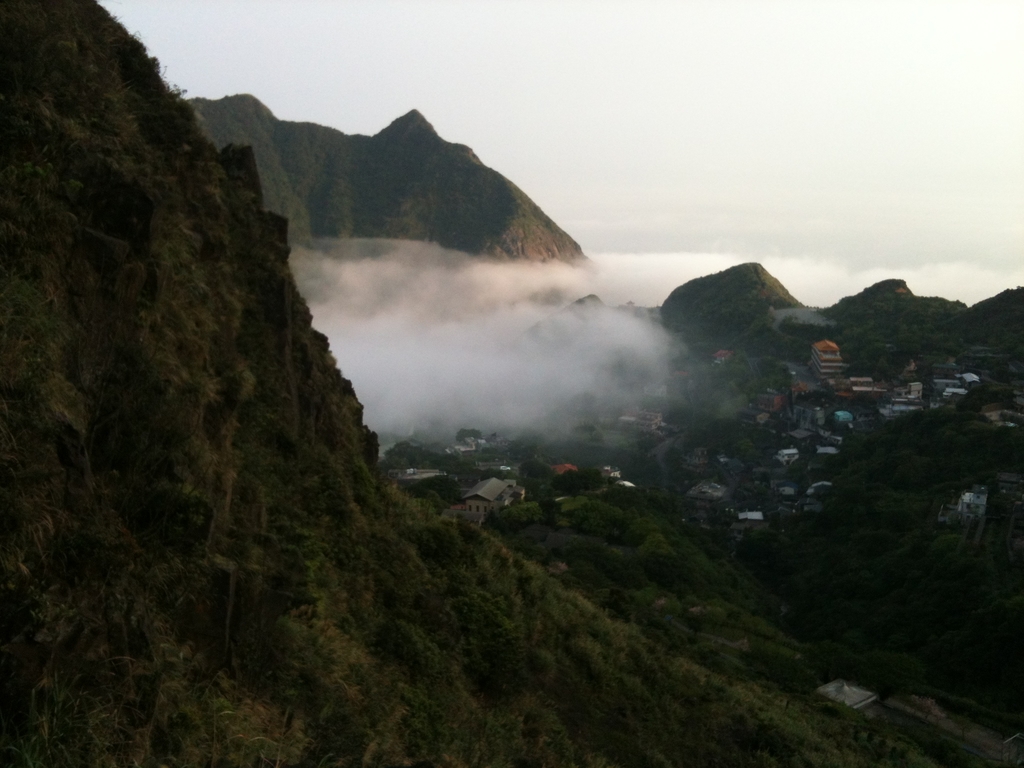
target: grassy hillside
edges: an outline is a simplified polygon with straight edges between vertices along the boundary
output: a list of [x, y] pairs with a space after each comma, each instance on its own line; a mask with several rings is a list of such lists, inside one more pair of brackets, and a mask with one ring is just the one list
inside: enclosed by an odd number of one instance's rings
[[215, 100], [192, 99], [204, 129], [218, 146], [245, 144], [252, 145], [264, 183], [267, 208], [292, 218], [293, 238], [301, 241], [314, 237], [375, 237], [426, 240], [451, 248], [508, 259], [577, 261], [584, 258], [579, 246], [510, 181], [482, 164], [469, 147], [443, 141], [421, 114], [413, 109], [373, 137], [351, 136], [323, 126], [277, 120], [264, 105], [248, 94]]
[[99, 6], [88, 0], [0, 3], [0, 372], [0, 753], [5, 766], [612, 766], [932, 765], [900, 736], [800, 689], [786, 690], [723, 661], [714, 668], [629, 621], [619, 620], [479, 528], [456, 525], [381, 483], [374, 469], [377, 449], [350, 384], [342, 378], [287, 271], [286, 221], [261, 209], [255, 162], [248, 150], [217, 151], [202, 136], [190, 107], [162, 83], [156, 61]]
[[749, 345], [763, 340], [771, 334], [772, 320], [770, 310], [802, 306], [781, 283], [759, 264], [747, 263], [710, 275], [692, 280], [674, 289], [662, 305], [661, 316], [666, 327], [679, 332], [687, 343], [726, 347]]
[[851, 372], [857, 374], [894, 375], [910, 357], [920, 355], [938, 356], [955, 355], [963, 351], [960, 328], [960, 317], [967, 307], [961, 302], [935, 297], [920, 297], [913, 294], [903, 280], [891, 279], [870, 286], [854, 296], [846, 297], [822, 312], [837, 323], [833, 336], [843, 349], [843, 356], [853, 364]]

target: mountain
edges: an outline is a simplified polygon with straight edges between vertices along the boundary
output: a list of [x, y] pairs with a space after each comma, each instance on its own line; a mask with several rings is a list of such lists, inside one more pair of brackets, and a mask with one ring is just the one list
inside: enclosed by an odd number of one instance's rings
[[962, 302], [949, 300], [938, 297], [916, 297], [903, 279], [888, 279], [869, 286], [856, 295], [843, 298], [833, 306], [821, 311], [824, 315], [845, 327], [857, 327], [862, 330], [875, 329], [890, 329], [892, 333], [899, 333], [899, 327], [911, 324], [928, 326], [947, 323], [961, 314], [966, 307]]
[[577, 262], [586, 259], [579, 246], [515, 185], [483, 164], [469, 147], [444, 141], [417, 110], [410, 111], [373, 136], [350, 135], [319, 125], [279, 120], [252, 95], [235, 95], [216, 100], [191, 99], [205, 131], [218, 147], [237, 144], [253, 146], [268, 208], [291, 219], [293, 240], [347, 237], [427, 240], [448, 248], [504, 259]]
[[662, 322], [671, 330], [679, 332], [688, 343], [733, 346], [758, 339], [771, 332], [772, 322], [771, 309], [803, 307], [760, 263], [745, 263], [714, 274], [691, 280], [672, 291], [661, 307]]
[[851, 364], [850, 375], [869, 375], [885, 378], [895, 376], [911, 358], [922, 355], [940, 357], [959, 354], [964, 350], [961, 340], [960, 319], [966, 307], [962, 302], [936, 297], [921, 297], [914, 294], [903, 279], [888, 279], [870, 286], [854, 296], [845, 297], [831, 307], [821, 311], [838, 325], [829, 333], [841, 347], [844, 359]]
[[[388, 485], [376, 471], [377, 439], [362, 423], [360, 403], [317, 330], [288, 270], [287, 220], [263, 209], [255, 156], [246, 148], [217, 149], [204, 138], [191, 107], [161, 81], [158, 62], [92, 0], [8, 0], [0, 5], [0, 414], [0, 751], [4, 765], [85, 768], [143, 766], [597, 766], [934, 765], [906, 737], [814, 695], [815, 674], [785, 675], [801, 655], [759, 620], [718, 598], [715, 585], [742, 586], [729, 559], [695, 530], [686, 538], [685, 558], [660, 539], [659, 526], [681, 525], [676, 507], [633, 531], [654, 579], [641, 597], [653, 606], [640, 621], [620, 619], [485, 529], [446, 519]], [[746, 623], [749, 650], [706, 640], [667, 613], [666, 585], [714, 604], [711, 611]], [[606, 568], [639, 585], [615, 550], [600, 550]], [[595, 503], [575, 517], [630, 520]]]
[[978, 302], [957, 316], [957, 322], [964, 339], [967, 343], [991, 345], [1024, 359], [1024, 287], [1006, 290], [991, 298]]

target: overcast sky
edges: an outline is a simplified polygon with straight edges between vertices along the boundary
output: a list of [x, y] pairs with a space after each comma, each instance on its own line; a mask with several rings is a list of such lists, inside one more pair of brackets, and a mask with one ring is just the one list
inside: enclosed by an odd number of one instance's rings
[[323, 2], [311, 0], [105, 0], [103, 4], [161, 60], [167, 80], [197, 97], [252, 93], [282, 119], [317, 122], [350, 133], [373, 134], [412, 108], [419, 109], [445, 139], [470, 145], [484, 162], [514, 181], [597, 259], [628, 271], [630, 254], [662, 254], [643, 263], [668, 265], [665, 288], [679, 277], [752, 259], [776, 265], [780, 277], [807, 303], [828, 303], [883, 276], [917, 276], [926, 284], [910, 288], [973, 302], [1024, 282], [1024, 2], [777, 1], [641, 2], [374, 0]]

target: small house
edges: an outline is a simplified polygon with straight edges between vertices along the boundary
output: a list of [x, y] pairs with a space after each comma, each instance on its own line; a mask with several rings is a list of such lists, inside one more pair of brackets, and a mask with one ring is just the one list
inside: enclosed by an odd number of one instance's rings
[[797, 483], [790, 481], [784, 481], [776, 483], [775, 488], [776, 492], [781, 496], [785, 498], [795, 498], [799, 493], [799, 486]]
[[757, 395], [757, 406], [760, 410], [774, 413], [785, 409], [788, 401], [786, 395], [773, 391]]
[[786, 448], [778, 451], [775, 455], [776, 460], [785, 465], [791, 464], [799, 458], [799, 450], [796, 448]]
[[498, 479], [492, 477], [479, 483], [463, 495], [463, 503], [467, 508], [468, 512], [483, 513], [485, 516], [516, 501], [522, 500], [525, 496], [525, 488], [517, 485], [512, 481]]

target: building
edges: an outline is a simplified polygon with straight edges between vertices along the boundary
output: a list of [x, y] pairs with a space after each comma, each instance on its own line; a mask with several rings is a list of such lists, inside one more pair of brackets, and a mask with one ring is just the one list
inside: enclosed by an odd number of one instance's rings
[[741, 422], [752, 424], [762, 425], [769, 421], [770, 417], [769, 413], [763, 410], [748, 406], [740, 410], [737, 415]]
[[798, 496], [800, 489], [798, 484], [792, 481], [785, 480], [783, 481], [774, 483], [774, 489], [778, 495], [784, 498], [794, 498]]
[[829, 340], [821, 340], [811, 345], [811, 366], [818, 378], [824, 380], [830, 380], [841, 376], [846, 367], [842, 359], [838, 345]]
[[757, 407], [761, 410], [771, 412], [776, 412], [784, 410], [787, 406], [788, 402], [786, 395], [772, 391], [757, 395]]
[[988, 491], [986, 486], [975, 485], [972, 489], [961, 494], [961, 497], [957, 505], [957, 512], [964, 516], [982, 516], [986, 515]]
[[800, 427], [806, 429], [813, 429], [825, 426], [825, 412], [823, 408], [815, 406], [798, 405], [793, 407], [793, 421]]
[[733, 351], [729, 350], [719, 349], [713, 356], [713, 362], [716, 364], [720, 364], [729, 359], [734, 355]]
[[778, 451], [775, 456], [778, 461], [784, 465], [788, 465], [799, 459], [799, 450], [795, 448], [786, 448]]
[[843, 410], [837, 410], [832, 415], [833, 420], [837, 425], [842, 424], [848, 424], [854, 422], [854, 416], [851, 412]]
[[551, 467], [555, 474], [560, 475], [566, 472], [571, 471], [578, 471], [578, 467], [575, 465], [566, 463], [564, 464], [558, 464]]
[[462, 501], [468, 512], [489, 514], [509, 505], [513, 502], [521, 500], [525, 497], [525, 489], [512, 481], [490, 478], [479, 483], [463, 495]]
[[942, 506], [938, 518], [938, 522], [968, 521], [976, 518], [984, 518], [987, 508], [988, 489], [984, 486], [976, 485], [969, 491], [964, 491], [956, 503]]
[[730, 530], [734, 538], [738, 540], [749, 530], [756, 530], [766, 527], [767, 523], [764, 519], [763, 512], [759, 511], [738, 512], [737, 521], [730, 526]]
[[726, 492], [726, 488], [718, 484], [709, 481], [705, 481], [698, 484], [689, 490], [686, 495], [689, 498], [701, 501], [721, 501], [724, 497]]

